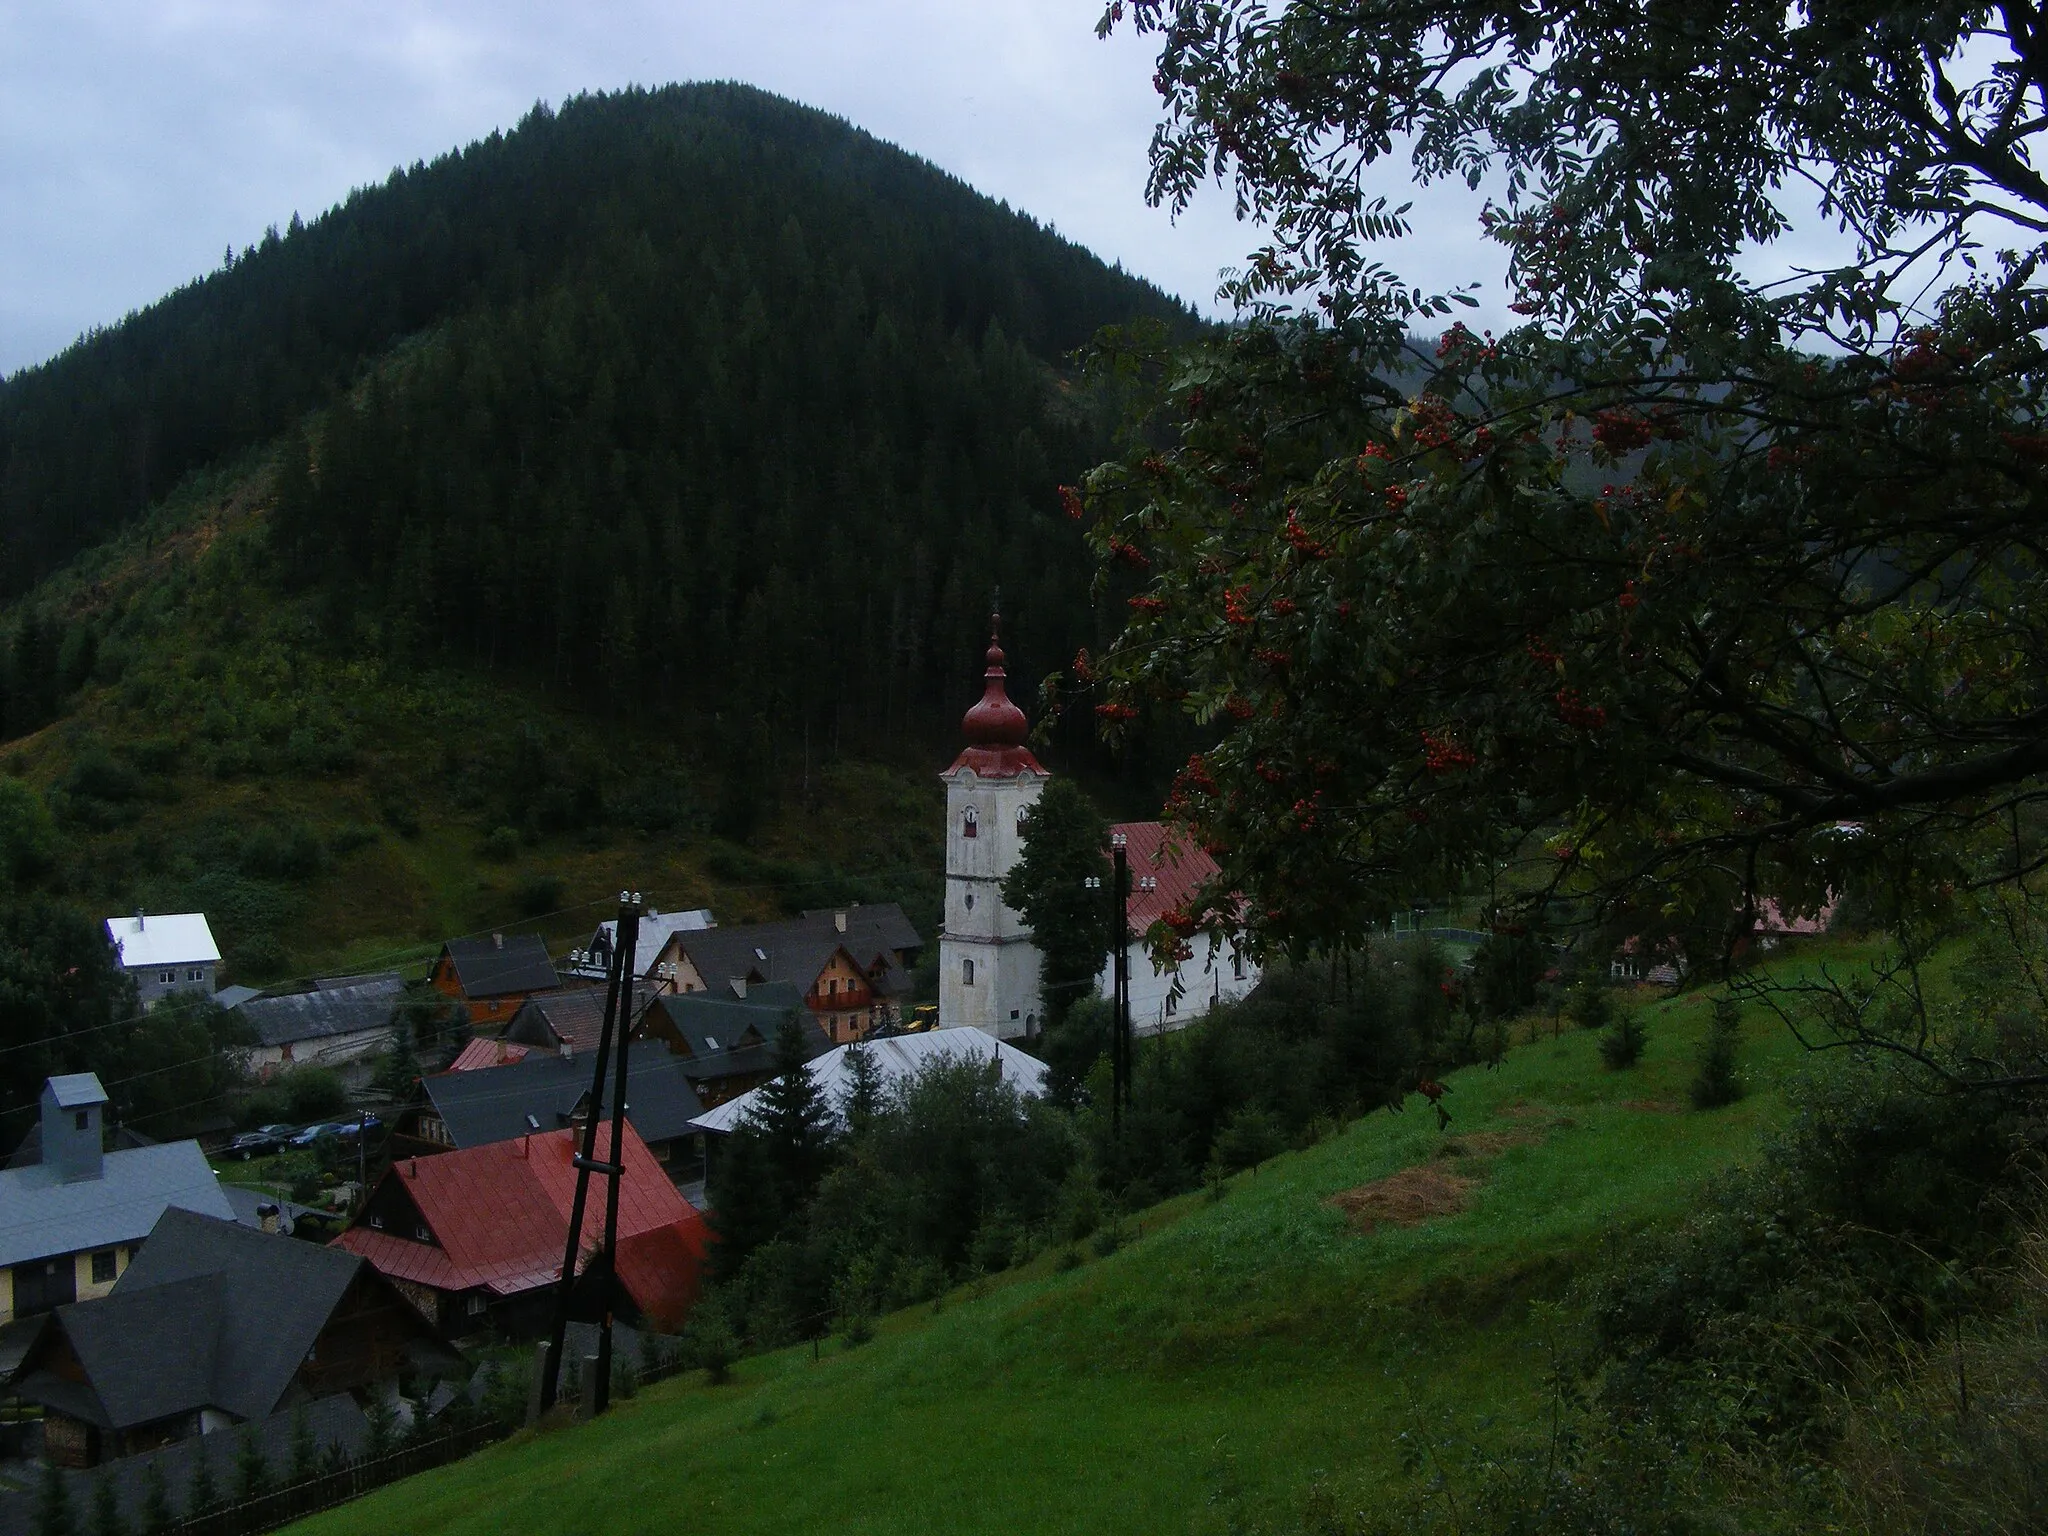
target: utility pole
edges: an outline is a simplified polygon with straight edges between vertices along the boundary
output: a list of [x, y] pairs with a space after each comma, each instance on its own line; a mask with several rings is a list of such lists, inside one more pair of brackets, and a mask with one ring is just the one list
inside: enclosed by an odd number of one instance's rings
[[[608, 1403], [619, 1184], [623, 1174], [622, 1131], [626, 1103], [629, 1018], [637, 933], [642, 907], [639, 893], [620, 892], [616, 941], [610, 959], [607, 994], [581, 1150], [572, 1160], [577, 1176], [558, 1287], [554, 1323], [539, 1390], [539, 1410], [544, 1413], [556, 1400], [568, 1325], [571, 1319], [590, 1174], [601, 1173], [608, 1179], [605, 1224], [599, 1250], [583, 1277], [587, 1288], [598, 1297], [601, 1308], [596, 1380], [590, 1385], [592, 1413], [602, 1412]], [[614, 1029], [617, 1039], [616, 1089], [612, 1097], [612, 1135], [609, 1161], [598, 1161], [596, 1147], [607, 1078], [611, 1075]]]
[[1128, 936], [1128, 908], [1129, 880], [1125, 834], [1112, 833], [1114, 896], [1114, 928], [1112, 937], [1114, 965], [1113, 1042], [1113, 1131], [1120, 1134], [1122, 1110], [1129, 1101], [1131, 1068], [1130, 1051]]
[[356, 1200], [358, 1209], [366, 1202], [367, 1192], [367, 1125], [368, 1111], [359, 1109], [359, 1118], [357, 1142], [358, 1148], [358, 1175]]

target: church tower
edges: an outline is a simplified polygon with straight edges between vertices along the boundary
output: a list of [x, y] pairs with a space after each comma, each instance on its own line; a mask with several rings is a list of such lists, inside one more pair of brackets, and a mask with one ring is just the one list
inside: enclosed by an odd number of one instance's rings
[[992, 615], [983, 696], [963, 717], [964, 749], [941, 777], [947, 788], [946, 894], [942, 933], [939, 1022], [942, 1027], [970, 1025], [1003, 1040], [1037, 1032], [1041, 1011], [1039, 996], [1040, 957], [1022, 917], [1004, 904], [999, 887], [1021, 854], [1023, 821], [1050, 776], [1024, 745], [1029, 728], [1022, 710], [1007, 698], [998, 617]]

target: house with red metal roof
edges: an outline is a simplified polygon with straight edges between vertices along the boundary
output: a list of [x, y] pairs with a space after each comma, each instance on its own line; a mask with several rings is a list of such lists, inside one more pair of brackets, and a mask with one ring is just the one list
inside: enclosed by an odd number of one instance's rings
[[[1220, 1002], [1243, 998], [1258, 984], [1262, 971], [1247, 951], [1241, 931], [1216, 939], [1198, 931], [1181, 942], [1179, 960], [1169, 969], [1160, 969], [1151, 942], [1156, 923], [1171, 924], [1194, 909], [1196, 894], [1219, 873], [1214, 859], [1183, 833], [1156, 821], [1113, 824], [1112, 837], [1123, 837], [1130, 876], [1127, 937], [1132, 1032], [1142, 1034], [1181, 1027]], [[1098, 994], [1107, 1001], [1113, 997], [1113, 956], [1098, 977]]]
[[[549, 1325], [577, 1175], [571, 1163], [581, 1131], [565, 1129], [396, 1162], [375, 1187], [359, 1218], [334, 1244], [364, 1257], [446, 1335], [459, 1336], [486, 1327], [514, 1335], [533, 1334]], [[679, 1326], [695, 1301], [711, 1232], [703, 1216], [682, 1197], [629, 1123], [624, 1132], [618, 1226], [618, 1313], [627, 1321], [667, 1331]], [[606, 1181], [593, 1174], [584, 1226], [586, 1266], [602, 1229]], [[601, 1149], [608, 1147], [609, 1126], [599, 1130]]]

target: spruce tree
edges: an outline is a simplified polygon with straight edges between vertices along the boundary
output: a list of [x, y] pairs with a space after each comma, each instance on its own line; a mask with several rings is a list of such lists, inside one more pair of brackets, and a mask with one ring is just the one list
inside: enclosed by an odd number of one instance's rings
[[37, 1506], [35, 1530], [38, 1536], [76, 1536], [76, 1526], [63, 1473], [53, 1464], [46, 1464]]
[[211, 1512], [218, 1507], [221, 1501], [206, 1447], [203, 1438], [194, 1444], [193, 1468], [186, 1499], [185, 1518], [190, 1520]]
[[781, 1211], [787, 1214], [800, 1210], [808, 1202], [825, 1170], [830, 1148], [830, 1113], [821, 1087], [808, 1069], [809, 1047], [801, 1015], [794, 1010], [784, 1018], [777, 1032], [774, 1058], [775, 1078], [763, 1087], [749, 1119], [759, 1132]]
[[[1041, 959], [1040, 1007], [1047, 1029], [1054, 1028], [1076, 1002], [1093, 994], [1095, 981], [1110, 950], [1112, 886], [1106, 821], [1071, 778], [1053, 778], [1032, 807], [1023, 829], [1023, 851], [1002, 885], [1002, 900], [1025, 917]], [[1087, 887], [1091, 877], [1099, 882], [1096, 888]]]
[[93, 1484], [92, 1536], [128, 1536], [128, 1527], [122, 1515], [118, 1494], [111, 1474], [103, 1469]]
[[1697, 1071], [1688, 1091], [1694, 1107], [1702, 1110], [1725, 1106], [1741, 1099], [1746, 1090], [1736, 1069], [1741, 1027], [1741, 1008], [1735, 998], [1724, 994], [1714, 1000], [1709, 1030], [1702, 1044]]
[[879, 1068], [865, 1042], [856, 1041], [848, 1045], [844, 1058], [849, 1080], [840, 1107], [849, 1137], [857, 1139], [869, 1130], [884, 1109], [884, 1087]]
[[176, 1513], [171, 1497], [167, 1475], [160, 1459], [152, 1458], [143, 1468], [143, 1504], [140, 1524], [142, 1536], [164, 1536], [176, 1521]]
[[244, 1425], [240, 1433], [236, 1469], [235, 1497], [237, 1501], [245, 1502], [259, 1497], [270, 1489], [271, 1479], [268, 1462], [253, 1425]]
[[309, 1480], [316, 1474], [318, 1466], [318, 1448], [305, 1404], [301, 1402], [294, 1407], [290, 1426], [288, 1480], [294, 1484]]

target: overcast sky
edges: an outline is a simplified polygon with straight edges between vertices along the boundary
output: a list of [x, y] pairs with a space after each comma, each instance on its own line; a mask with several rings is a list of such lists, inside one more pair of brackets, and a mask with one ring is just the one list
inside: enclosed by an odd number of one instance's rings
[[[1144, 204], [1145, 150], [1155, 115], [1151, 52], [1131, 35], [1096, 41], [1097, 0], [254, 0], [0, 0], [0, 374], [49, 357], [91, 325], [108, 323], [219, 264], [226, 246], [246, 247], [297, 211], [309, 220], [357, 186], [511, 124], [533, 103], [588, 90], [696, 79], [739, 79], [828, 110], [925, 158], [1208, 310], [1219, 271], [1255, 244], [1219, 189], [1177, 224]], [[1399, 267], [1426, 279], [1493, 278], [1482, 320], [1497, 321], [1499, 256], [1475, 237], [1470, 201], [1444, 196]]]

